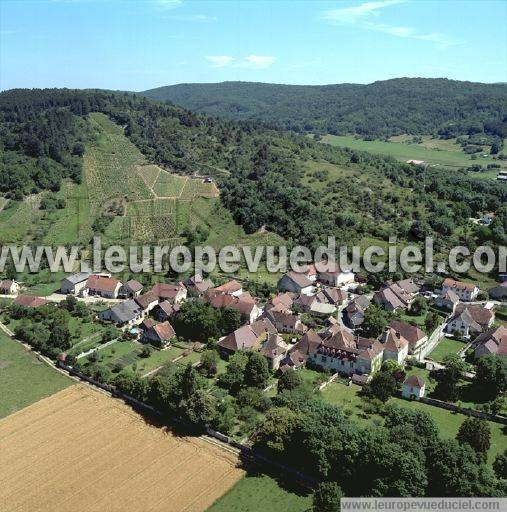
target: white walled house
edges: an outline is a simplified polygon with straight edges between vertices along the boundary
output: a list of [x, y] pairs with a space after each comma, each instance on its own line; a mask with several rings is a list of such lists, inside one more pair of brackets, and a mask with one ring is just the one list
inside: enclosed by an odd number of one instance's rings
[[329, 262], [327, 264], [322, 262], [317, 265], [317, 280], [324, 284], [333, 287], [340, 287], [354, 282], [355, 278], [355, 273], [348, 271], [343, 271], [338, 264]]
[[61, 281], [61, 285], [60, 289], [63, 294], [81, 295], [82, 291], [87, 287], [87, 281], [91, 274], [88, 272], [81, 272], [68, 276]]
[[0, 294], [3, 295], [16, 295], [19, 291], [20, 287], [18, 283], [16, 281], [12, 280], [4, 280], [0, 281]]
[[401, 336], [407, 340], [409, 345], [408, 350], [408, 354], [420, 361], [424, 359], [428, 352], [428, 343], [429, 339], [427, 334], [418, 327], [408, 323], [396, 320], [390, 322], [389, 326], [395, 329]]
[[119, 296], [130, 298], [136, 297], [140, 295], [143, 288], [143, 285], [139, 281], [135, 280], [130, 280], [125, 283], [121, 287], [119, 292]]
[[308, 295], [313, 293], [314, 289], [314, 283], [308, 277], [301, 273], [290, 271], [283, 276], [278, 282], [277, 286], [279, 290], [284, 291], [292, 292], [300, 294], [304, 294]]
[[383, 361], [393, 360], [400, 364], [404, 362], [408, 355], [409, 343], [398, 331], [391, 327], [387, 327], [380, 337], [380, 341], [384, 348]]
[[159, 301], [158, 297], [154, 293], [150, 291], [142, 295], [140, 295], [134, 299], [137, 304], [142, 308], [145, 313], [149, 313], [154, 307], [158, 305]]
[[409, 399], [418, 399], [424, 396], [425, 392], [425, 381], [420, 377], [416, 375], [411, 375], [403, 382], [402, 391], [402, 397]]
[[106, 298], [117, 298], [122, 284], [121, 282], [114, 278], [109, 277], [100, 275], [90, 275], [86, 282], [86, 289], [81, 290], [83, 292], [87, 291], [88, 295], [95, 295], [100, 296]]
[[468, 337], [473, 334], [478, 334], [488, 329], [493, 324], [494, 318], [494, 313], [489, 309], [484, 308], [480, 306], [463, 304], [458, 304], [453, 315], [449, 320], [445, 330], [449, 333], [453, 333], [455, 332], [464, 337]]
[[478, 287], [474, 284], [467, 283], [454, 280], [450, 278], [446, 278], [443, 282], [442, 287], [442, 292], [444, 293], [451, 289], [458, 297], [462, 301], [472, 301], [476, 298], [480, 291]]

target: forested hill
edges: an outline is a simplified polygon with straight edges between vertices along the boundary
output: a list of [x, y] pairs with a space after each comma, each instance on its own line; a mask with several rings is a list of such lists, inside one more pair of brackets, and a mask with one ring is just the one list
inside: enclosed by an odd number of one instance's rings
[[151, 98], [170, 101], [195, 111], [210, 115], [238, 120], [258, 120], [298, 132], [307, 132], [341, 134], [354, 133], [371, 137], [380, 137], [407, 133], [416, 135], [427, 134], [439, 134], [446, 137], [482, 132], [504, 137], [507, 124], [507, 84], [484, 84], [443, 79], [399, 78], [365, 85], [347, 84], [316, 86], [285, 85], [245, 82], [227, 82], [212, 84], [182, 84], [152, 89], [141, 93]]
[[[465, 170], [451, 172], [428, 168], [423, 181], [417, 167], [397, 163], [394, 159], [320, 144], [307, 137], [264, 127], [250, 122], [237, 122], [199, 115], [171, 104], [165, 104], [131, 94], [106, 91], [48, 90], [13, 90], [0, 93], [0, 195], [16, 200], [44, 190], [57, 192], [65, 179], [80, 182], [83, 178], [83, 155], [96, 136], [89, 113], [98, 112], [107, 115], [145, 156], [147, 160], [173, 172], [188, 174], [214, 175], [219, 186], [223, 205], [229, 209], [234, 219], [250, 233], [266, 228], [291, 242], [314, 247], [327, 242], [327, 237], [334, 234], [342, 243], [374, 237], [384, 240], [395, 233], [401, 239], [421, 239], [426, 235], [434, 235], [436, 246], [457, 245], [463, 236], [472, 237], [469, 247], [475, 242], [486, 240], [502, 243], [507, 239], [507, 209], [503, 206], [505, 191], [502, 184], [471, 178]], [[495, 221], [475, 236], [467, 229], [469, 218], [483, 211], [496, 211]]]

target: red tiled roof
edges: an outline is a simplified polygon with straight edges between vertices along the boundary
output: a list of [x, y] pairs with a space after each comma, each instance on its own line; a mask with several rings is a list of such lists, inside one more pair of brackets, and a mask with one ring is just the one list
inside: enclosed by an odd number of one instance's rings
[[275, 333], [277, 332], [276, 328], [273, 324], [268, 318], [264, 317], [252, 323], [251, 327], [258, 337], [259, 336], [264, 333]]
[[142, 324], [141, 324], [143, 328], [148, 329], [152, 328], [156, 323], [153, 319], [149, 318], [143, 320]]
[[308, 355], [315, 352], [322, 342], [322, 340], [318, 334], [312, 329], [309, 329], [298, 342], [294, 345], [293, 350], [297, 350], [299, 353]]
[[384, 346], [388, 350], [392, 352], [399, 352], [408, 347], [409, 342], [397, 331], [391, 327], [387, 327], [383, 333], [381, 334], [380, 341]]
[[158, 296], [152, 292], [151, 291], [146, 293], [135, 298], [136, 303], [144, 309], [147, 309], [149, 305], [153, 303], [154, 302], [158, 302]]
[[487, 326], [494, 315], [492, 311], [483, 307], [475, 305], [465, 304], [462, 303], [457, 305], [455, 311], [455, 316], [463, 313], [466, 309], [470, 315], [475, 322], [482, 326]]
[[244, 293], [238, 297], [226, 294], [219, 295], [213, 296], [209, 302], [212, 307], [217, 308], [223, 308], [227, 307], [235, 309], [241, 312], [240, 313], [249, 315], [252, 310], [256, 304], [255, 299], [248, 293]]
[[218, 346], [233, 351], [251, 348], [255, 346], [260, 334], [258, 334], [253, 330], [251, 325], [245, 325], [230, 333], [230, 334], [217, 342]]
[[457, 281], [450, 278], [446, 278], [443, 282], [443, 287], [448, 287], [457, 289], [461, 289], [471, 291], [475, 289], [476, 285], [474, 284]]
[[131, 291], [136, 292], [141, 291], [143, 288], [143, 286], [139, 281], [135, 280], [128, 280], [124, 285], [125, 287], [130, 289]]
[[171, 302], [167, 301], [163, 301], [157, 306], [165, 313], [169, 316], [173, 314], [178, 312], [180, 310], [180, 306], [177, 304], [172, 304]]
[[312, 280], [311, 282], [305, 274], [299, 273], [292, 271], [290, 271], [285, 275], [301, 288], [305, 288], [313, 285]]
[[424, 332], [418, 327], [402, 321], [394, 320], [388, 325], [400, 333], [402, 337], [406, 339], [409, 342], [410, 346], [414, 346], [422, 339], [426, 336], [426, 333]]
[[421, 388], [425, 385], [425, 381], [420, 376], [416, 375], [412, 375], [405, 379], [404, 383], [402, 384], [412, 387], [416, 387]]
[[287, 346], [281, 336], [277, 334], [269, 334], [266, 341], [262, 347], [260, 353], [269, 359], [272, 359], [283, 354], [287, 351]]
[[156, 283], [150, 292], [157, 296], [160, 300], [165, 299], [170, 299], [168, 300], [174, 299], [183, 287], [182, 283], [173, 284], [165, 283]]
[[222, 293], [231, 294], [238, 291], [242, 289], [242, 285], [237, 281], [235, 280], [231, 280], [218, 287], [214, 288], [215, 291]]
[[271, 304], [276, 305], [274, 306], [282, 305], [286, 308], [290, 308], [290, 306], [292, 306], [294, 299], [295, 295], [293, 293], [289, 292], [284, 292], [286, 293], [279, 294], [274, 297], [271, 301]]
[[39, 307], [48, 303], [48, 301], [41, 297], [26, 295], [21, 294], [16, 297], [13, 302], [14, 304], [26, 307], [30, 307], [35, 308]]
[[160, 323], [153, 326], [152, 329], [157, 333], [158, 337], [162, 340], [168, 340], [175, 336], [175, 332], [173, 328], [169, 322], [165, 320], [165, 322]]
[[92, 290], [102, 292], [114, 292], [117, 288], [120, 283], [117, 279], [103, 276], [95, 275], [90, 275], [87, 280], [87, 287]]
[[497, 328], [481, 334], [475, 339], [474, 344], [476, 348], [480, 346], [485, 346], [490, 353], [496, 354], [500, 356], [507, 356], [507, 327], [501, 326]]

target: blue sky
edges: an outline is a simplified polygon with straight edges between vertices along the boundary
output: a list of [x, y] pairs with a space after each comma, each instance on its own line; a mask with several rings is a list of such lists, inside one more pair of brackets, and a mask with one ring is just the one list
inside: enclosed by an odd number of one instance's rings
[[344, 82], [365, 83], [401, 76], [446, 77], [455, 79], [488, 82], [507, 81], [507, 0], [472, 0], [276, 1], [149, 0], [0, 0], [0, 88], [39, 87], [103, 88], [129, 90], [142, 90], [163, 85], [185, 82], [212, 82], [235, 80], [306, 84], [340, 83]]

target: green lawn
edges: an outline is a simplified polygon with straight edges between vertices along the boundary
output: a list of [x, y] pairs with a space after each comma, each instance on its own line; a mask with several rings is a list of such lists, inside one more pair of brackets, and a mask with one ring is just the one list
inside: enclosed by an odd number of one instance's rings
[[[459, 428], [465, 419], [465, 415], [457, 413], [453, 413], [444, 409], [425, 404], [415, 401], [409, 401], [398, 398], [391, 398], [389, 403], [394, 403], [399, 406], [429, 413], [438, 425], [442, 438], [455, 438]], [[507, 447], [507, 428], [498, 423], [492, 422], [488, 422], [491, 430], [491, 446], [488, 455], [488, 462], [492, 463], [497, 454], [502, 453]]]
[[329, 384], [320, 392], [323, 399], [335, 406], [341, 407], [346, 416], [364, 426], [370, 425], [372, 420], [381, 421], [381, 417], [368, 411], [368, 402], [360, 396], [362, 388], [356, 385], [348, 386], [340, 382], [333, 382]]
[[411, 312], [400, 311], [402, 312], [397, 313], [397, 315], [401, 321], [408, 323], [415, 324], [424, 329], [425, 324], [426, 312], [423, 313], [419, 315], [415, 315], [410, 313]]
[[311, 497], [296, 493], [281, 487], [279, 483], [274, 479], [266, 475], [247, 475], [242, 479], [230, 490], [220, 498], [209, 508], [207, 512], [305, 512], [311, 509]]
[[493, 162], [492, 157], [483, 157], [479, 156], [476, 160], [472, 160], [470, 156], [459, 150], [432, 149], [418, 144], [410, 144], [397, 142], [371, 141], [367, 141], [351, 136], [341, 136], [327, 135], [322, 138], [322, 142], [335, 146], [346, 147], [378, 154], [387, 155], [391, 156], [400, 161], [405, 162], [412, 159], [417, 160], [423, 160], [429, 164], [455, 168], [468, 167], [475, 164], [486, 165]]
[[61, 390], [70, 385], [72, 381], [37, 359], [35, 355], [16, 342], [1, 334], [0, 336], [0, 419], [37, 401]]
[[458, 353], [465, 345], [465, 343], [451, 338], [444, 337], [435, 348], [428, 356], [435, 361], [442, 362], [444, 358], [448, 355], [454, 355]]
[[[341, 407], [346, 415], [363, 426], [369, 426], [373, 421], [382, 422], [381, 415], [369, 412], [367, 401], [359, 395], [361, 388], [355, 385], [349, 387], [339, 383], [330, 383], [321, 393], [323, 398], [334, 405]], [[465, 415], [448, 411], [440, 408], [414, 401], [410, 401], [399, 398], [391, 398], [388, 403], [392, 403], [402, 407], [423, 411], [431, 415], [438, 426], [443, 438], [454, 438], [460, 426], [465, 419]], [[491, 463], [495, 456], [507, 448], [506, 428], [500, 424], [492, 422], [488, 422], [491, 429], [491, 447], [488, 454], [488, 459]], [[415, 369], [407, 373], [415, 373], [420, 374], [429, 382], [424, 370]]]
[[164, 350], [153, 350], [152, 354], [147, 358], [139, 358], [136, 362], [137, 371], [142, 374], [149, 372], [171, 361], [182, 354], [183, 350], [177, 347], [171, 347]]

